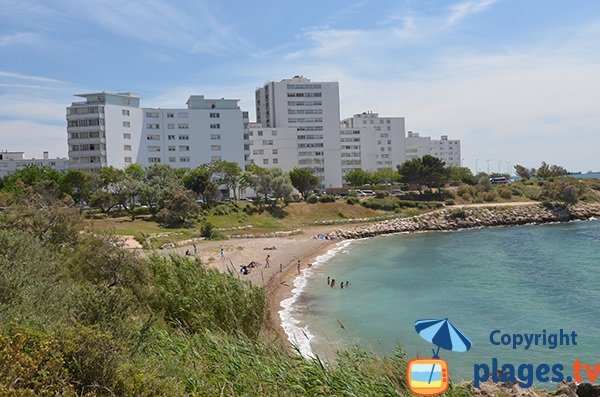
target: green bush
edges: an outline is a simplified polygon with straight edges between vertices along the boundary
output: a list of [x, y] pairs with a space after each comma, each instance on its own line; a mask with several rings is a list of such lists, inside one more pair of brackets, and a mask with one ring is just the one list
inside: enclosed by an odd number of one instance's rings
[[501, 198], [504, 199], [508, 200], [511, 199], [512, 195], [512, 190], [509, 188], [500, 188], [499, 190], [498, 188], [498, 193]]
[[201, 266], [195, 261], [178, 256], [166, 256], [152, 255], [148, 261], [152, 272], [156, 295], [152, 305], [155, 310], [163, 315], [165, 320], [174, 327], [194, 334], [205, 329], [217, 329], [233, 335], [240, 333], [254, 338], [259, 334], [267, 315], [266, 297], [262, 289], [249, 283], [240, 283], [232, 274], [219, 272], [217, 269]]
[[396, 200], [388, 199], [381, 199], [375, 198], [367, 200], [361, 202], [361, 206], [362, 205], [367, 208], [376, 210], [393, 211], [398, 208], [398, 204]]
[[324, 194], [326, 195], [322, 195], [319, 199], [319, 202], [325, 203], [330, 202], [335, 202], [336, 200], [336, 199], [335, 195], [328, 194]]
[[382, 199], [383, 199], [389, 195], [389, 193], [384, 191], [379, 191], [375, 192], [375, 198]]
[[452, 206], [456, 204], [454, 200], [455, 199], [446, 199], [445, 201], [444, 199], [444, 204], [448, 206]]
[[205, 238], [210, 240], [214, 232], [214, 226], [209, 222], [204, 222], [201, 227], [200, 235]]
[[349, 197], [346, 199], [346, 203], [350, 205], [353, 205], [358, 203], [361, 201], [358, 198], [354, 197]]
[[313, 204], [317, 203], [319, 199], [318, 198], [315, 194], [311, 195], [306, 198], [306, 202], [312, 204]]
[[460, 208], [459, 208], [451, 211], [448, 215], [449, 218], [454, 219], [463, 219], [467, 218], [467, 214], [464, 209]]
[[497, 195], [496, 192], [492, 191], [488, 192], [483, 193], [483, 197], [484, 201], [488, 202], [492, 202], [496, 200], [497, 199]]

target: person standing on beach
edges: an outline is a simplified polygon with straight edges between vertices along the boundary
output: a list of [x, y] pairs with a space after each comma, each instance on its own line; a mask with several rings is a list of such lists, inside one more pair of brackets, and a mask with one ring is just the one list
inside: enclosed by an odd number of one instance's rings
[[198, 254], [197, 253], [197, 247], [195, 243], [193, 243], [194, 255]]
[[224, 260], [225, 256], [224, 254], [224, 250], [222, 247], [220, 250], [220, 255], [222, 260]]
[[330, 284], [330, 276], [327, 277], [327, 283], [329, 287]]
[[335, 283], [336, 283], [335, 279], [332, 279], [331, 282], [330, 286], [333, 288], [334, 286], [335, 288]]
[[299, 275], [301, 272], [301, 263], [300, 258], [297, 263], [297, 271]]
[[265, 264], [264, 268], [269, 268], [270, 266], [270, 255], [267, 255], [266, 259], [265, 260]]
[[342, 282], [340, 284], [342, 290], [344, 287], [344, 282]]

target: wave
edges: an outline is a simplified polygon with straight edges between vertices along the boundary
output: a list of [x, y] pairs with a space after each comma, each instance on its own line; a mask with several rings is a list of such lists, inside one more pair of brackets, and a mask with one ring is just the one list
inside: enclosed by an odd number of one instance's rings
[[337, 254], [349, 246], [354, 240], [345, 240], [336, 244], [336, 246], [328, 251], [324, 254], [317, 257], [310, 268], [306, 268], [302, 270], [302, 274], [296, 277], [293, 283], [292, 296], [282, 301], [280, 304], [282, 308], [278, 313], [280, 317], [282, 327], [288, 337], [288, 339], [298, 350], [303, 357], [314, 357], [311, 347], [311, 342], [315, 336], [311, 334], [306, 324], [303, 326], [299, 320], [294, 316], [295, 312], [294, 307], [305, 288], [310, 277], [315, 269], [328, 261]]

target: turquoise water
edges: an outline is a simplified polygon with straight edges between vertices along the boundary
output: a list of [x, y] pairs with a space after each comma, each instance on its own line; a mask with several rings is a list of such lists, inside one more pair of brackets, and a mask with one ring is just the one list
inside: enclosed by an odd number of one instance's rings
[[[313, 270], [291, 313], [310, 338], [310, 346], [313, 351], [324, 355], [340, 347], [356, 344], [378, 353], [390, 354], [401, 344], [409, 357], [431, 357], [433, 346], [418, 336], [414, 330], [414, 322], [419, 319], [448, 318], [473, 341], [473, 347], [467, 353], [455, 353], [442, 350], [440, 356], [448, 361], [452, 379], [473, 379], [474, 364], [485, 363], [491, 366], [491, 359], [495, 357], [501, 364], [544, 363], [565, 365], [565, 375], [571, 375], [571, 363], [577, 358], [589, 363], [600, 362], [600, 221], [557, 224], [396, 235], [356, 241]], [[557, 333], [561, 328], [567, 333], [577, 331], [577, 346], [562, 346], [552, 350], [547, 346], [533, 346], [528, 350], [492, 345], [489, 340], [491, 331], [499, 329], [504, 333]], [[351, 283], [348, 289], [332, 288], [327, 285], [327, 276]]]

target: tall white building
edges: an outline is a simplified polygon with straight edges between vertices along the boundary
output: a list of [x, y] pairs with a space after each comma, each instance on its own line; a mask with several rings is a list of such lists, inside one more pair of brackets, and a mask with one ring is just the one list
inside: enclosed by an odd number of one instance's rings
[[[253, 147], [248, 159], [259, 165], [278, 166], [283, 169], [296, 166], [311, 169], [320, 180], [323, 187], [341, 187], [341, 163], [339, 137], [339, 87], [337, 82], [315, 82], [300, 76], [278, 82], [270, 82], [255, 91], [258, 129], [252, 127], [249, 132], [254, 135], [248, 137]], [[272, 146], [279, 154], [280, 144], [291, 157], [282, 162], [283, 156], [266, 159], [257, 154], [256, 141], [259, 128], [277, 129], [278, 138], [273, 139]], [[294, 144], [296, 152], [292, 155]], [[277, 164], [271, 163], [276, 158]], [[295, 157], [295, 162], [290, 161]]]
[[69, 158], [50, 158], [48, 152], [43, 152], [43, 156], [41, 159], [31, 158], [25, 158], [24, 152], [0, 151], [0, 177], [3, 177], [8, 174], [26, 167], [32, 165], [43, 167], [48, 167], [58, 171], [64, 171], [68, 169], [69, 162]]
[[409, 160], [415, 158], [419, 158], [425, 155], [431, 155], [439, 158], [445, 162], [449, 166], [461, 166], [461, 149], [460, 140], [451, 140], [445, 135], [441, 136], [441, 139], [437, 140], [420, 136], [419, 133], [409, 131], [406, 138], [406, 159]]
[[340, 121], [340, 139], [342, 176], [353, 169], [358, 168], [369, 171], [374, 171], [384, 168], [394, 168], [405, 161], [405, 121], [403, 117], [381, 117], [376, 113], [364, 112]]
[[241, 112], [236, 99], [206, 99], [200, 95], [193, 95], [189, 97], [186, 108], [173, 109], [151, 108], [140, 108], [140, 96], [132, 93], [121, 93], [113, 94], [103, 92], [77, 95], [86, 99], [82, 102], [74, 102], [67, 110], [69, 157], [71, 161], [71, 167], [93, 171], [106, 166], [123, 168], [132, 163], [138, 163], [144, 166], [161, 163], [167, 164], [175, 168], [192, 168], [208, 162], [220, 160], [236, 161], [242, 168], [244, 164], [244, 127], [248, 120], [247, 112]]

